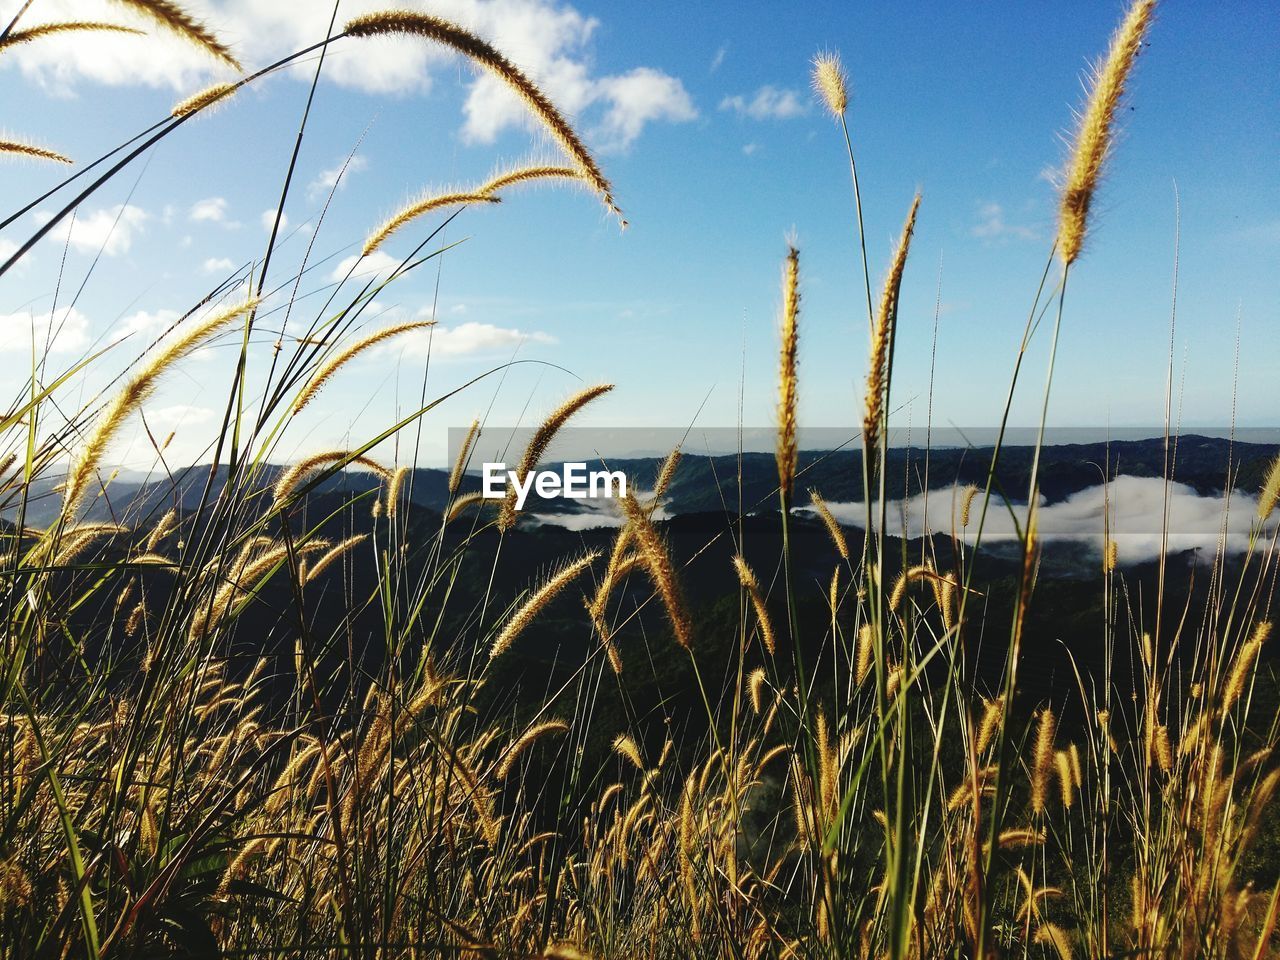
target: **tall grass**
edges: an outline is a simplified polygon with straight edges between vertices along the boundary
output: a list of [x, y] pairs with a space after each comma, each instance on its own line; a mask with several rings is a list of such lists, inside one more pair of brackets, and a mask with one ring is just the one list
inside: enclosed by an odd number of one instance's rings
[[[513, 500], [492, 512], [461, 488], [481, 422], [473, 422], [448, 482], [449, 507], [424, 523], [408, 471], [371, 453], [474, 383], [452, 385], [364, 443], [274, 468], [282, 440], [354, 355], [418, 324], [364, 330], [362, 316], [380, 290], [436, 254], [441, 206], [494, 200], [494, 190], [537, 177], [586, 181], [615, 214], [612, 186], [572, 126], [526, 75], [487, 42], [437, 17], [395, 11], [363, 17], [309, 50], [400, 32], [440, 42], [511, 84], [565, 152], [565, 164], [514, 169], [479, 188], [405, 210], [373, 235], [419, 230], [423, 240], [390, 279], [337, 290], [293, 344], [259, 355], [254, 324], [310, 309], [295, 277], [271, 290], [226, 289], [135, 359], [105, 403], [70, 411], [59, 395], [103, 358], [31, 379], [0, 422], [0, 593], [5, 623], [0, 698], [0, 949], [4, 956], [644, 957], [1274, 957], [1280, 890], [1253, 887], [1249, 865], [1275, 821], [1277, 721], [1255, 701], [1274, 612], [1276, 533], [1267, 523], [1280, 495], [1280, 461], [1269, 471], [1243, 561], [1218, 556], [1204, 605], [1148, 627], [1109, 541], [1097, 574], [1107, 663], [1133, 663], [1131, 685], [1081, 672], [1048, 703], [1029, 703], [1017, 684], [1023, 641], [1039, 585], [1038, 458], [1025, 499], [1007, 502], [995, 483], [999, 444], [985, 486], [956, 490], [953, 518], [910, 564], [886, 533], [888, 428], [899, 295], [921, 201], [913, 201], [877, 309], [861, 244], [870, 350], [862, 411], [865, 538], [852, 544], [817, 490], [809, 494], [836, 553], [819, 621], [804, 616], [792, 549], [794, 487], [805, 471], [797, 440], [801, 269], [794, 247], [783, 260], [777, 465], [782, 544], [774, 578], [735, 541], [733, 576], [743, 589], [730, 664], [709, 662], [701, 617], [655, 511], [682, 459], [677, 449], [662, 467], [652, 500], [628, 496], [612, 550], [568, 557], [536, 585], [513, 584], [500, 549], [521, 531]], [[86, 509], [111, 498], [110, 444], [170, 369], [217, 336], [239, 342], [215, 472], [177, 477], [167, 496], [109, 524], [90, 521]], [[1138, 0], [1095, 76], [1063, 190], [1061, 231], [1035, 292], [1008, 392], [1010, 404], [1040, 316], [1053, 309], [1052, 341], [1070, 320], [1064, 295], [1084, 239], [1119, 105], [1153, 8]], [[595, 710], [603, 684], [626, 696], [644, 675], [622, 652], [642, 628], [670, 661], [689, 664], [694, 717], [657, 733], [637, 715], [616, 729]], [[990, 508], [1017, 513], [1019, 560], [999, 677], [979, 675], [973, 652], [986, 637], [977, 559]], [[500, 668], [551, 614], [574, 619], [584, 655], [542, 699], [515, 705]], [[59, 185], [64, 217], [154, 144], [237, 88], [219, 84]], [[842, 126], [860, 241], [862, 207], [843, 66], [829, 54], [816, 60], [815, 88]], [[610, 386], [584, 389], [548, 414], [518, 466], [522, 476], [544, 460], [557, 430]], [[229, 63], [230, 50], [173, 4], [130, 2]], [[347, 468], [375, 475], [373, 492], [335, 502], [318, 495]], [[27, 523], [42, 496], [63, 503], [45, 529]], [[246, 395], [246, 365], [269, 371], [260, 396]], [[50, 227], [46, 224], [0, 268], [7, 272]], [[9, 45], [42, 39], [12, 22]], [[99, 165], [104, 172], [74, 195], [73, 183]]]

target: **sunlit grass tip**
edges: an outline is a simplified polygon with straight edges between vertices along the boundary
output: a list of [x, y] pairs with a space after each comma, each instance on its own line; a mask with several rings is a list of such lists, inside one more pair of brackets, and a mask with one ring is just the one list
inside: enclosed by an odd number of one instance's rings
[[[589, 403], [614, 389], [612, 384], [599, 384], [582, 390], [572, 396], [553, 411], [537, 429], [526, 448], [516, 472], [521, 482], [541, 461], [556, 434], [573, 416]], [[499, 528], [504, 531], [514, 525], [517, 516], [515, 487], [513, 483], [508, 488], [499, 517]]]
[[833, 52], [822, 52], [813, 57], [811, 83], [818, 98], [834, 117], [839, 118], [845, 114], [849, 100], [848, 77], [838, 54]]
[[480, 423], [479, 419], [474, 418], [460, 447], [449, 477], [448, 488], [450, 494], [456, 493], [461, 484], [474, 443], [479, 433]]
[[1264, 522], [1268, 521], [1280, 500], [1280, 455], [1276, 456], [1270, 467], [1260, 493], [1258, 505], [1258, 518]]
[[132, 35], [141, 35], [142, 31], [124, 25], [106, 22], [88, 21], [64, 21], [41, 24], [29, 28], [12, 31], [0, 39], [0, 51], [48, 37], [69, 33], [114, 33]]
[[178, 5], [167, 0], [114, 0], [118, 3], [144, 16], [165, 29], [187, 40], [220, 62], [238, 71], [242, 70], [241, 64], [231, 52], [229, 47], [217, 38], [211, 30]]
[[597, 551], [593, 551], [563, 566], [544, 581], [512, 615], [507, 621], [493, 642], [489, 654], [490, 659], [495, 659], [508, 650], [514, 641], [550, 602], [591, 565], [601, 554]]
[[73, 161], [69, 157], [47, 148], [8, 139], [0, 139], [0, 154], [6, 154], [36, 159], [49, 160], [70, 165]]
[[365, 335], [332, 355], [318, 368], [299, 393], [293, 404], [293, 414], [301, 412], [336, 372], [347, 363], [363, 352], [394, 337], [410, 332], [427, 328], [433, 325], [436, 321], [413, 321], [389, 326]]
[[229, 98], [239, 88], [240, 84], [233, 82], [216, 83], [199, 91], [174, 105], [171, 110], [171, 116], [175, 118], [181, 118], [209, 108], [214, 104]]
[[141, 370], [130, 379], [100, 413], [95, 427], [86, 439], [79, 454], [72, 461], [64, 491], [63, 515], [69, 516], [74, 513], [87, 492], [91, 480], [106, 449], [130, 415], [153, 393], [164, 374], [175, 364], [193, 352], [211, 338], [256, 307], [257, 299], [251, 299], [220, 311], [178, 333], [167, 343], [161, 343], [150, 358], [145, 358]]
[[782, 299], [778, 420], [776, 457], [780, 490], [789, 499], [798, 463], [797, 430], [798, 378], [797, 372], [798, 354], [798, 319], [800, 299], [799, 286], [799, 251], [791, 245], [784, 261], [782, 285]]
[[865, 449], [870, 452], [878, 447], [883, 423], [885, 395], [890, 373], [888, 367], [897, 318], [901, 286], [921, 198], [917, 192], [912, 203], [883, 286], [872, 334], [869, 366], [864, 404], [863, 428]]
[[409, 223], [431, 212], [449, 207], [477, 203], [483, 204], [501, 202], [499, 197], [480, 191], [453, 191], [429, 195], [408, 205], [388, 219], [376, 230], [371, 234], [362, 247], [362, 256], [368, 257], [381, 246], [389, 236]]
[[315, 471], [325, 466], [342, 463], [346, 466], [358, 465], [376, 474], [384, 481], [390, 481], [393, 477], [392, 471], [366, 456], [354, 456], [347, 450], [329, 450], [306, 457], [282, 473], [273, 488], [273, 501], [279, 503], [287, 499], [294, 491], [301, 481]]
[[372, 13], [352, 19], [343, 27], [346, 35], [353, 37], [405, 34], [420, 36], [453, 49], [493, 75], [515, 93], [541, 122], [553, 138], [581, 170], [583, 179], [593, 188], [609, 211], [625, 224], [613, 196], [613, 188], [577, 132], [536, 84], [495, 47], [475, 34], [443, 18], [411, 11], [391, 10]]
[[1059, 225], [1057, 240], [1058, 252], [1064, 264], [1069, 265], [1078, 258], [1086, 237], [1090, 210], [1105, 164], [1113, 145], [1116, 116], [1133, 67], [1153, 18], [1156, 0], [1135, 0], [1113, 38], [1106, 58], [1092, 69], [1089, 95], [1079, 120], [1061, 189]]

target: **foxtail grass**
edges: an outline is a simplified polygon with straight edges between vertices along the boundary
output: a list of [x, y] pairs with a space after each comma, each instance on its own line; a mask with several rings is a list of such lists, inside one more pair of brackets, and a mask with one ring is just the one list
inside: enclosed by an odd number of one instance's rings
[[140, 35], [142, 31], [123, 25], [106, 22], [88, 21], [62, 21], [42, 24], [28, 28], [12, 31], [0, 39], [0, 53], [7, 49], [49, 37], [72, 33], [114, 33], [130, 35]]
[[239, 84], [230, 82], [223, 82], [209, 86], [176, 103], [171, 109], [171, 115], [175, 118], [181, 118], [207, 109], [215, 104], [223, 102], [235, 93], [239, 88]]
[[799, 251], [791, 246], [784, 261], [782, 284], [782, 297], [778, 418], [776, 459], [780, 489], [789, 500], [798, 463], [797, 416], [798, 390], [798, 323], [800, 299], [799, 286]]
[[36, 159], [49, 160], [70, 165], [73, 161], [68, 157], [53, 150], [34, 145], [6, 139], [0, 139], [0, 154], [5, 154]]
[[[612, 390], [613, 384], [598, 384], [584, 389], [574, 394], [548, 415], [535, 431], [526, 448], [515, 472], [521, 483], [541, 462], [556, 435], [574, 415], [589, 403]], [[513, 484], [508, 489], [499, 514], [499, 528], [505, 531], [515, 524], [517, 514], [515, 489]]]
[[1130, 7], [1112, 42], [1107, 57], [1092, 70], [1089, 94], [1080, 118], [1062, 184], [1057, 242], [1059, 255], [1065, 265], [1071, 265], [1079, 256], [1087, 235], [1091, 208], [1114, 139], [1116, 118], [1133, 68], [1154, 16], [1155, 0], [1136, 0]]
[[208, 28], [179, 5], [168, 0], [112, 0], [151, 21], [163, 29], [189, 42], [222, 64], [240, 72], [242, 67], [229, 48]]
[[293, 414], [300, 413], [315, 397], [330, 379], [346, 364], [367, 350], [403, 334], [425, 329], [434, 325], [434, 321], [415, 321], [386, 327], [361, 337], [328, 358], [313, 374], [299, 393], [293, 404]]
[[375, 252], [392, 234], [413, 221], [429, 213], [449, 207], [472, 204], [499, 203], [501, 198], [484, 191], [453, 191], [429, 195], [410, 204], [389, 218], [367, 238], [361, 250], [362, 256], [368, 256]]
[[174, 366], [219, 333], [254, 309], [256, 301], [252, 299], [215, 313], [205, 320], [195, 323], [160, 345], [146, 361], [141, 370], [133, 376], [99, 414], [95, 428], [83, 442], [70, 467], [63, 495], [63, 516], [72, 517], [88, 492], [94, 474], [108, 447], [130, 416], [155, 390], [163, 376]]
[[564, 151], [577, 165], [585, 182], [593, 188], [609, 212], [621, 219], [621, 213], [614, 200], [612, 186], [575, 130], [538, 86], [505, 56], [489, 43], [473, 33], [442, 18], [410, 11], [393, 10], [368, 14], [349, 21], [343, 30], [350, 37], [366, 37], [402, 34], [420, 36], [455, 50], [495, 77], [519, 97]]

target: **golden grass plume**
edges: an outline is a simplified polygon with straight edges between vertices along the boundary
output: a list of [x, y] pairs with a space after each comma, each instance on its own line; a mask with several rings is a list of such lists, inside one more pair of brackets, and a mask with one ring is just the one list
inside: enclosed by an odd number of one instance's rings
[[551, 734], [569, 731], [569, 724], [560, 719], [550, 719], [532, 725], [518, 738], [507, 747], [496, 769], [498, 779], [505, 779], [520, 756], [539, 738]]
[[628, 493], [623, 499], [624, 508], [634, 533], [651, 580], [657, 589], [666, 609], [676, 641], [687, 650], [692, 650], [692, 625], [687, 612], [681, 589], [668, 553], [651, 521], [632, 495]]
[[194, 18], [181, 7], [167, 0], [114, 0], [118, 3], [149, 19], [159, 26], [187, 40], [220, 62], [239, 72], [243, 68], [227, 46], [223, 43], [203, 24]]
[[657, 474], [653, 495], [655, 505], [667, 492], [678, 468], [682, 458], [682, 450], [677, 445], [664, 460]]
[[563, 566], [544, 581], [509, 618], [496, 638], [490, 650], [490, 659], [496, 658], [506, 651], [515, 640], [550, 602], [589, 567], [601, 554], [597, 551], [593, 551]]
[[869, 674], [873, 664], [875, 634], [872, 626], [868, 623], [864, 623], [859, 627], [856, 652], [855, 673], [855, 683], [861, 685]]
[[960, 524], [961, 528], [966, 528], [970, 525], [972, 512], [972, 506], [980, 491], [979, 487], [973, 484], [968, 484], [961, 490], [960, 517]]
[[1280, 455], [1278, 455], [1270, 466], [1260, 494], [1258, 506], [1258, 518], [1264, 522], [1269, 520], [1277, 505], [1280, 500]]
[[627, 760], [639, 770], [644, 773], [646, 767], [639, 748], [634, 739], [626, 734], [620, 734], [613, 740], [613, 749], [615, 753]]
[[797, 412], [798, 390], [797, 364], [798, 358], [799, 270], [799, 251], [791, 245], [784, 261], [782, 286], [783, 296], [781, 332], [778, 420], [776, 457], [780, 488], [783, 494], [789, 498], [796, 473], [798, 456], [797, 441]]
[[43, 159], [68, 164], [74, 162], [68, 157], [50, 149], [7, 139], [0, 139], [0, 154], [7, 154], [38, 159]]
[[1069, 265], [1079, 257], [1087, 232], [1089, 215], [1095, 193], [1113, 143], [1115, 119], [1131, 72], [1153, 18], [1156, 0], [1135, 0], [1113, 38], [1106, 58], [1092, 70], [1089, 97], [1081, 114], [1061, 190], [1057, 242], [1058, 252], [1064, 264]]
[[476, 193], [485, 195], [494, 193], [512, 186], [522, 185], [548, 179], [563, 179], [582, 182], [582, 176], [578, 168], [549, 164], [530, 164], [510, 168], [496, 174], [476, 189]]
[[69, 516], [74, 512], [87, 492], [90, 481], [106, 449], [131, 413], [153, 393], [162, 377], [170, 368], [255, 307], [257, 299], [252, 299], [222, 310], [182, 331], [167, 343], [163, 343], [137, 374], [131, 378], [99, 414], [96, 426], [85, 441], [81, 451], [72, 461], [64, 491], [63, 514]]
[[1237, 654], [1235, 660], [1224, 687], [1222, 702], [1222, 709], [1224, 713], [1230, 710], [1240, 699], [1253, 677], [1253, 667], [1264, 644], [1269, 637], [1272, 627], [1271, 622], [1261, 622], [1256, 627], [1250, 639], [1245, 643]]
[[921, 198], [918, 192], [913, 200], [881, 294], [871, 341], [871, 348], [864, 407], [863, 426], [864, 448], [868, 455], [879, 446], [884, 410], [885, 396], [890, 372], [888, 367], [897, 318], [901, 284]]
[[365, 37], [405, 34], [420, 36], [455, 50], [497, 78], [519, 97], [581, 171], [582, 179], [596, 191], [609, 212], [623, 219], [614, 199], [612, 186], [578, 134], [550, 100], [532, 80], [492, 45], [473, 33], [443, 18], [410, 11], [392, 10], [373, 13], [355, 18], [345, 25], [344, 32], [350, 37]]
[[408, 205], [389, 218], [367, 238], [362, 248], [362, 256], [368, 256], [377, 250], [390, 235], [409, 223], [431, 212], [448, 207], [477, 203], [500, 203], [500, 197], [478, 191], [448, 191], [428, 195]]
[[838, 54], [831, 52], [818, 53], [813, 59], [811, 79], [813, 88], [819, 99], [835, 118], [841, 118], [847, 110], [849, 98], [847, 74]]
[[[573, 395], [553, 411], [539, 426], [528, 444], [516, 471], [519, 480], [523, 482], [529, 473], [538, 465], [556, 434], [571, 418], [587, 404], [612, 390], [613, 384], [598, 384], [584, 389]], [[504, 531], [514, 525], [517, 516], [515, 487], [512, 483], [503, 502], [499, 518], [499, 529]]]
[[771, 655], [776, 654], [776, 639], [771, 619], [757, 577], [741, 554], [733, 556], [733, 563], [740, 582], [747, 592], [757, 617], [763, 642], [767, 651]]
[[205, 109], [227, 98], [236, 92], [240, 85], [233, 82], [223, 82], [209, 86], [176, 103], [171, 109], [171, 117], [180, 118]]
[[481, 492], [477, 491], [454, 498], [445, 519], [446, 524], [453, 522], [466, 510], [474, 506], [483, 505], [485, 498]]
[[125, 34], [140, 35], [142, 31], [123, 25], [105, 22], [89, 21], [63, 21], [42, 24], [28, 28], [9, 32], [7, 36], [0, 38], [0, 51], [47, 37], [66, 33], [109, 32]]
[[395, 470], [389, 483], [386, 498], [386, 513], [389, 518], [393, 518], [397, 515], [404, 483], [412, 471], [408, 465], [399, 467]]
[[450, 494], [456, 493], [460, 486], [473, 445], [478, 435], [480, 426], [479, 419], [474, 419], [471, 424], [459, 450], [449, 477], [448, 488]]
[[1033, 751], [1033, 758], [1031, 768], [1031, 805], [1034, 813], [1042, 813], [1046, 807], [1050, 774], [1053, 769], [1055, 760], [1056, 720], [1051, 710], [1046, 708], [1040, 712]]
[[315, 372], [300, 392], [293, 405], [293, 411], [296, 415], [308, 404], [328, 381], [342, 366], [364, 351], [389, 339], [414, 330], [424, 329], [433, 325], [435, 321], [415, 321], [392, 325], [364, 336], [330, 356]]
[[393, 474], [388, 469], [370, 458], [363, 456], [353, 456], [349, 451], [335, 450], [321, 452], [305, 458], [297, 463], [281, 474], [273, 488], [273, 501], [278, 503], [288, 498], [303, 479], [316, 470], [327, 465], [347, 461], [346, 466], [353, 465], [362, 466], [376, 474], [385, 481], [392, 480]]
[[817, 490], [813, 488], [810, 492], [811, 505], [818, 514], [827, 530], [829, 536], [842, 559], [848, 560], [850, 556], [847, 540], [841, 527], [823, 498]]

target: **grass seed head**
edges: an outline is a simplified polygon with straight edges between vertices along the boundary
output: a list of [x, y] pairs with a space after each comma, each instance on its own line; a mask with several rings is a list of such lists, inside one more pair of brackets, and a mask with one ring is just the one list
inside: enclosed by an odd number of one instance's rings
[[1080, 117], [1061, 190], [1057, 242], [1058, 252], [1064, 264], [1069, 265], [1078, 258], [1087, 234], [1089, 215], [1097, 188], [1113, 144], [1115, 121], [1131, 72], [1153, 18], [1156, 0], [1135, 0], [1113, 38], [1107, 57], [1092, 70], [1089, 96]]

